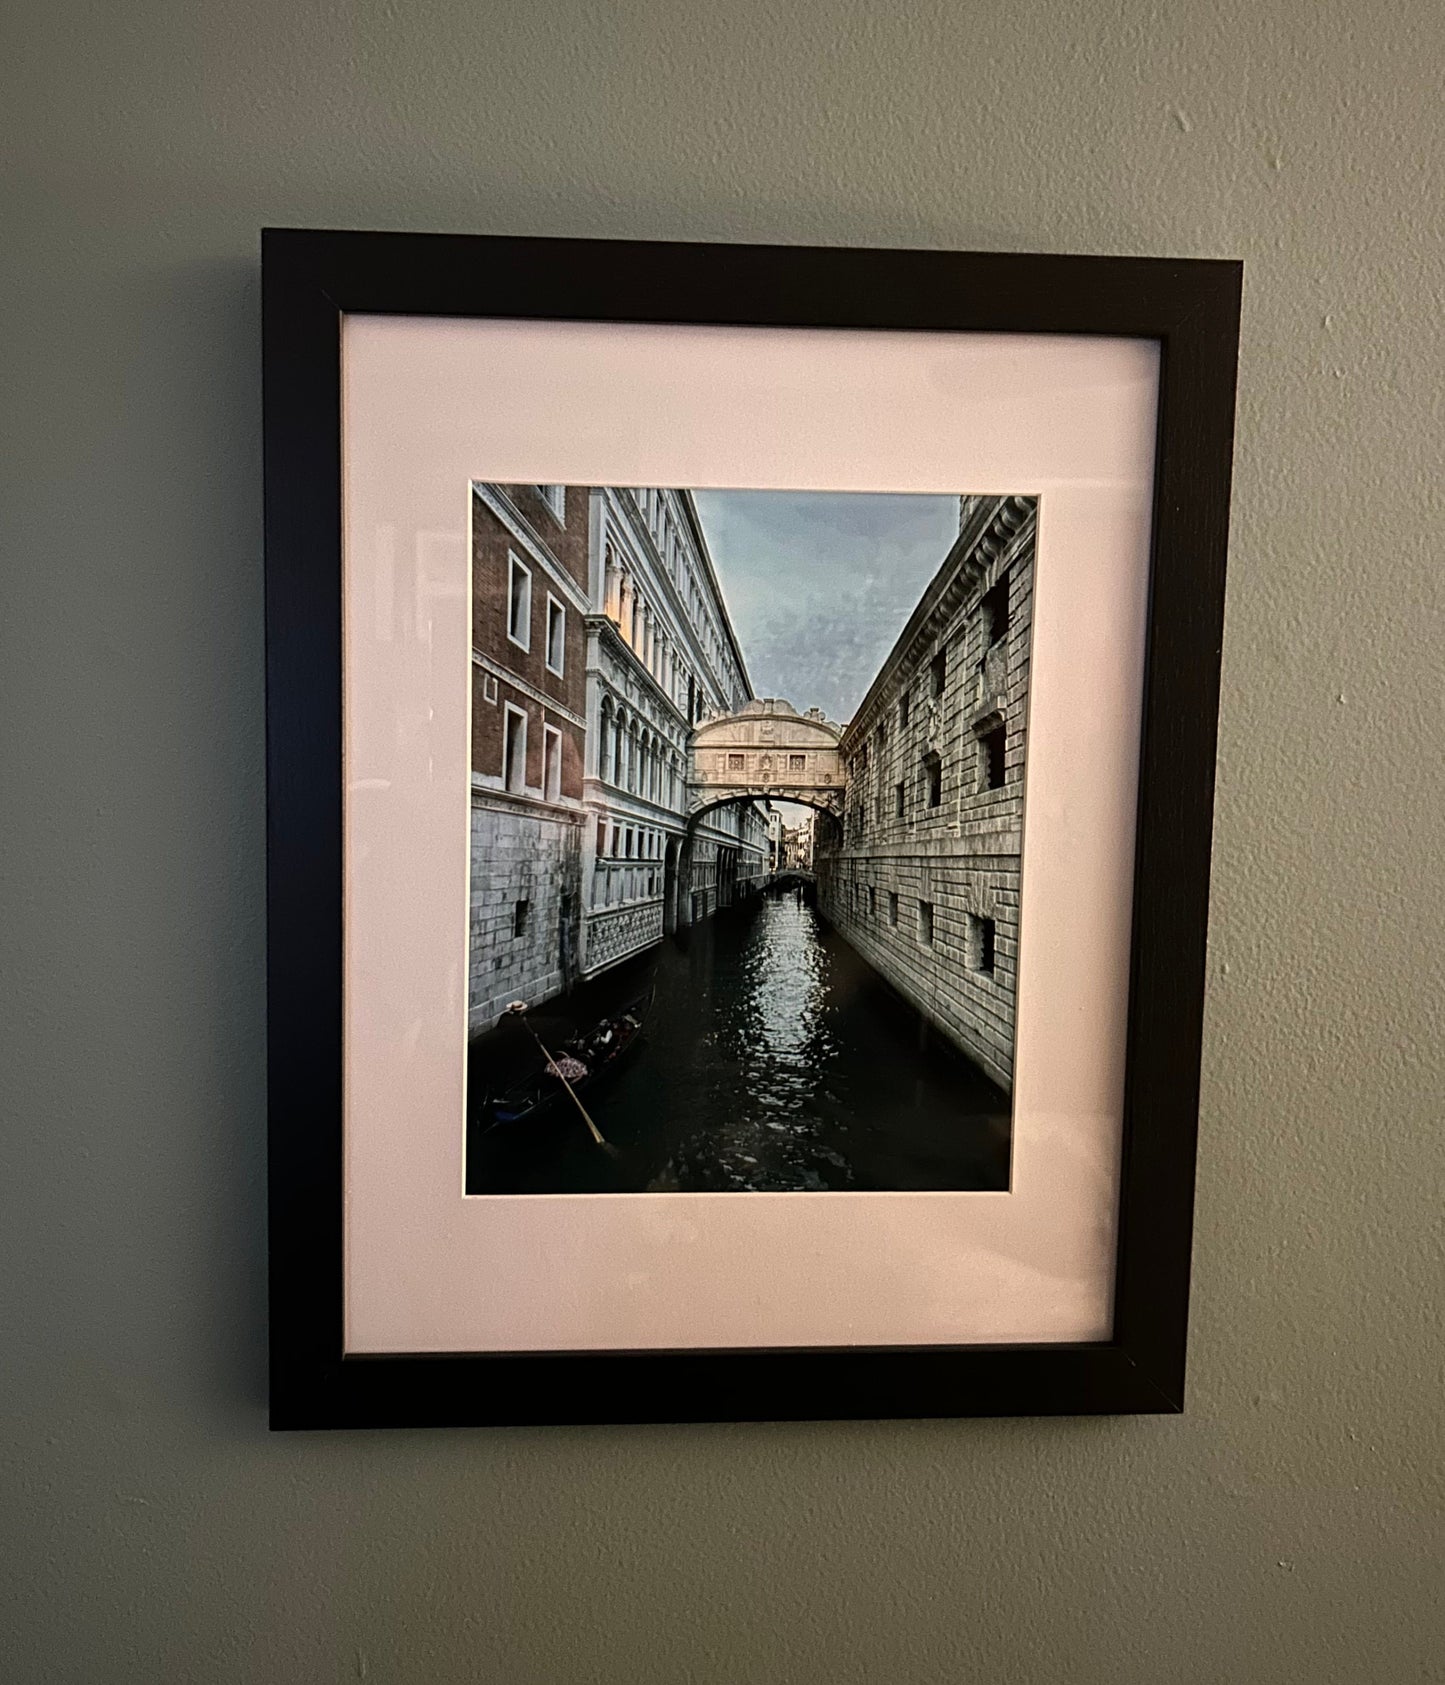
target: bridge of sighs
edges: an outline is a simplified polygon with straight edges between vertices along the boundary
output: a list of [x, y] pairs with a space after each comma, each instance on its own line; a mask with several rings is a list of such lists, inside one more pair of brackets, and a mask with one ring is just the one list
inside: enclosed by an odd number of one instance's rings
[[845, 783], [838, 744], [842, 729], [815, 709], [801, 715], [780, 698], [749, 701], [739, 713], [714, 718], [700, 725], [693, 734], [689, 758], [688, 814], [691, 818], [725, 802], [746, 798], [796, 801], [842, 818]]

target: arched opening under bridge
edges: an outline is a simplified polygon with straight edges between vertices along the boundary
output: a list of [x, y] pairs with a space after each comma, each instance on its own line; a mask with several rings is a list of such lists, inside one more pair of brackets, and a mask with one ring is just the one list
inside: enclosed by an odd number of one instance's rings
[[[764, 804], [773, 799], [809, 808], [819, 815], [817, 838], [831, 842], [842, 841], [841, 803], [835, 805], [823, 796], [745, 791], [726, 795], [713, 795], [689, 812], [677, 856], [674, 889], [664, 900], [664, 922], [668, 934], [680, 934], [712, 910], [732, 905], [737, 891], [736, 861], [721, 861], [715, 882], [699, 886], [695, 881], [696, 847], [700, 828], [709, 815], [723, 808], [750, 803]], [[666, 922], [670, 912], [673, 921], [669, 927]], [[788, 875], [800, 875], [795, 867]], [[759, 886], [771, 879], [766, 874]], [[709, 907], [707, 897], [714, 896]]]

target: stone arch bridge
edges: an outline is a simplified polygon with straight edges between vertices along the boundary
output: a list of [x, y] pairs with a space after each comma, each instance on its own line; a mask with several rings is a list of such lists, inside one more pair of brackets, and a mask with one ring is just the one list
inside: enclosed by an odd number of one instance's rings
[[801, 715], [780, 698], [749, 701], [738, 713], [712, 719], [697, 727], [690, 742], [688, 774], [688, 814], [690, 819], [726, 802], [743, 799], [796, 801], [842, 819], [845, 783], [839, 744], [842, 728], [815, 709]]
[[669, 843], [664, 858], [664, 933], [674, 934], [692, 923], [688, 889], [693, 882], [693, 857], [700, 822], [715, 809], [739, 801], [791, 801], [814, 808], [841, 826], [846, 784], [838, 745], [842, 728], [815, 709], [802, 715], [780, 698], [749, 701], [739, 712], [711, 719], [694, 728], [689, 743], [683, 838]]

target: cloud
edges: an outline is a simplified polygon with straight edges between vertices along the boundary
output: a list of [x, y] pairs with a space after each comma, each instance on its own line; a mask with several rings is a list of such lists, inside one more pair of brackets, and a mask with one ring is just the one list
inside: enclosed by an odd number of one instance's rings
[[702, 491], [694, 494], [724, 595], [757, 695], [785, 697], [801, 710], [816, 705], [837, 721], [851, 717], [930, 579], [941, 564], [957, 532], [957, 499], [946, 495]]

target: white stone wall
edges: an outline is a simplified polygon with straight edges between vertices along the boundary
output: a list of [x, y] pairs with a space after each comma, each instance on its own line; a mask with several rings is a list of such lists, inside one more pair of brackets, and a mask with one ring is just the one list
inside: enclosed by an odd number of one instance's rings
[[[968, 860], [901, 850], [893, 854], [847, 854], [819, 879], [821, 910], [857, 950], [922, 1015], [1006, 1090], [1012, 1085], [1019, 873], [1017, 857], [978, 857]], [[990, 975], [972, 967], [969, 915], [995, 920], [994, 970]], [[932, 907], [931, 942], [925, 940], [920, 907]], [[893, 896], [897, 902], [897, 923], [892, 923]]]
[[[469, 1033], [490, 1029], [509, 1001], [520, 998], [535, 1004], [560, 994], [576, 980], [581, 880], [581, 818], [552, 809], [503, 803], [488, 795], [473, 793], [470, 821]], [[524, 932], [516, 934], [517, 903], [528, 902]], [[563, 924], [564, 896], [571, 896], [570, 939]]]
[[[1019, 882], [1034, 554], [1035, 506], [1020, 499], [976, 499], [969, 534], [932, 583], [842, 740], [846, 794], [843, 835], [818, 833], [816, 853], [821, 911], [868, 961], [941, 1032], [1006, 1089], [1012, 1086], [1018, 939]], [[1001, 725], [1004, 733], [1004, 785], [989, 789], [981, 729]], [[1007, 635], [991, 640], [990, 590], [1007, 580]], [[935, 663], [942, 657], [942, 693], [935, 695]], [[992, 925], [990, 956], [983, 921]]]
[[[591, 612], [587, 621], [587, 745], [583, 794], [587, 815], [582, 841], [583, 923], [581, 966], [588, 977], [660, 942], [670, 915], [665, 903], [669, 852], [688, 879], [701, 875], [695, 860], [690, 873], [681, 859], [688, 811], [688, 742], [693, 721], [737, 707], [751, 692], [689, 495], [675, 490], [596, 488], [592, 490]], [[673, 882], [673, 896], [688, 921], [692, 882]], [[737, 821], [722, 814], [708, 834], [738, 836]], [[749, 879], [755, 877], [753, 821], [745, 821]], [[765, 838], [756, 842], [757, 859], [765, 857]]]
[[841, 728], [816, 714], [800, 715], [783, 699], [759, 699], [748, 702], [739, 712], [702, 724], [694, 735], [689, 756], [690, 778], [698, 800], [736, 790], [749, 790], [781, 799], [821, 800], [836, 804], [843, 786], [843, 771], [838, 747]]
[[586, 963], [589, 974], [603, 969], [643, 949], [658, 944], [663, 938], [663, 903], [658, 899], [592, 912], [588, 917]]

